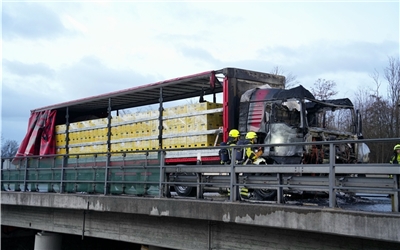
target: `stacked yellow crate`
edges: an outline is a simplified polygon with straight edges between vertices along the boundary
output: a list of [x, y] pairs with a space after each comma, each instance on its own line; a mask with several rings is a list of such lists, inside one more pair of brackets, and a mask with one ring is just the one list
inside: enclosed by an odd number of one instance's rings
[[180, 118], [170, 119], [163, 120], [163, 134], [166, 135], [174, 135], [183, 134], [187, 132], [186, 125], [187, 124], [185, 116]]
[[55, 132], [56, 150], [56, 154], [66, 154], [66, 147], [65, 149], [66, 143], [66, 125], [57, 125], [55, 128]]
[[[191, 132], [200, 132], [204, 131], [217, 129], [223, 125], [222, 116], [222, 112], [213, 113], [207, 114], [195, 114], [202, 111], [220, 108], [222, 108], [222, 104], [214, 103], [205, 102], [201, 103], [191, 104], [187, 106], [188, 113], [193, 115], [186, 117], [187, 130]], [[215, 142], [216, 134], [205, 134], [203, 135], [198, 135], [187, 137], [186, 144], [187, 147], [206, 147], [213, 146]], [[220, 137], [217, 143], [221, 141]]]
[[201, 103], [196, 103], [187, 105], [187, 112], [190, 113], [195, 113], [199, 111], [209, 110], [213, 109], [222, 108], [222, 104], [217, 103], [203, 102]]
[[[169, 137], [163, 139], [163, 148], [176, 148], [213, 146], [216, 136], [215, 134], [201, 134], [209, 130], [217, 129], [222, 126], [222, 112], [207, 114], [196, 114], [207, 110], [221, 108], [222, 104], [205, 102], [195, 104], [183, 105], [165, 109], [163, 112], [163, 135]], [[154, 110], [113, 117], [111, 121], [111, 151], [113, 152], [158, 149], [159, 143], [158, 139], [154, 139], [158, 134], [159, 119], [158, 121], [159, 110]], [[73, 123], [70, 124], [70, 153], [78, 153], [101, 152], [107, 150], [107, 129], [108, 119], [102, 118], [88, 121]], [[61, 147], [66, 145], [65, 133], [66, 129], [65, 125], [60, 125], [56, 127], [56, 140], [57, 152], [62, 153], [66, 151]], [[201, 135], [187, 136], [188, 133], [195, 133], [197, 132]]]
[[155, 150], [159, 149], [159, 143], [158, 139], [152, 139], [154, 140], [150, 140], [150, 149]]
[[[187, 137], [187, 147], [207, 147], [214, 146], [215, 140], [217, 135], [215, 134], [207, 134], [205, 135], [199, 135]], [[220, 136], [219, 139], [217, 142], [218, 145], [221, 141]]]

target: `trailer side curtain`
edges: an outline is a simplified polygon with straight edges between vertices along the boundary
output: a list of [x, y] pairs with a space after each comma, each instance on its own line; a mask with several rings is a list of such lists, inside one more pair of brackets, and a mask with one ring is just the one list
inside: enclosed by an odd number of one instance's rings
[[45, 110], [47, 111], [35, 112], [31, 113], [31, 117], [29, 119], [28, 129], [26, 134], [17, 152], [16, 157], [20, 157], [34, 155], [47, 155], [56, 153], [55, 142], [55, 128], [56, 110]]

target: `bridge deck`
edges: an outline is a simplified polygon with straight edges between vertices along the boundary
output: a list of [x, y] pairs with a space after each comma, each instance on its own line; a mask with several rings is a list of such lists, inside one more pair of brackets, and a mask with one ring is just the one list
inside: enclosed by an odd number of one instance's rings
[[[222, 225], [238, 225], [253, 228], [266, 228], [274, 230], [297, 230], [297, 232], [313, 232], [319, 234], [340, 236], [382, 241], [392, 244], [400, 244], [400, 213], [385, 213], [350, 211], [338, 209], [314, 207], [303, 207], [288, 205], [264, 204], [255, 204], [239, 202], [204, 200], [186, 200], [180, 199], [146, 198], [127, 196], [117, 196], [66, 194], [19, 192], [2, 192], [1, 199], [2, 212], [1, 217], [3, 225], [7, 225], [74, 234], [80, 234], [83, 227], [83, 211], [89, 215], [97, 215], [106, 228], [94, 227], [93, 223], [86, 223], [85, 235], [97, 237], [114, 238], [106, 232], [114, 228], [117, 236], [122, 230], [127, 230], [129, 225], [119, 225], [121, 218], [133, 219], [130, 225], [134, 227], [134, 222], [141, 219], [142, 227], [156, 226], [164, 220], [172, 220], [171, 231], [174, 225], [180, 229], [183, 236], [185, 231], [189, 232], [197, 228], [196, 224], [203, 225], [215, 223]], [[197, 249], [192, 246], [178, 246], [171, 243], [170, 247]], [[35, 217], [41, 217], [43, 221], [26, 222]], [[205, 239], [207, 241], [207, 232], [203, 232]], [[120, 240], [131, 241], [127, 238], [122, 239], [118, 236]], [[144, 226], [147, 219], [150, 225]]]

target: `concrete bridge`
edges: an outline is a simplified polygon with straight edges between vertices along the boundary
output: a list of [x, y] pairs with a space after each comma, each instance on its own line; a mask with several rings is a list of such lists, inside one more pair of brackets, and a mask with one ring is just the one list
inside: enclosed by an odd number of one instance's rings
[[287, 205], [234, 202], [227, 201], [160, 198], [144, 198], [128, 196], [116, 196], [20, 192], [1, 192], [1, 224], [6, 225], [52, 232], [88, 236], [142, 244], [157, 247], [177, 249], [400, 249], [400, 213], [384, 213], [351, 211], [334, 208], [306, 207]]

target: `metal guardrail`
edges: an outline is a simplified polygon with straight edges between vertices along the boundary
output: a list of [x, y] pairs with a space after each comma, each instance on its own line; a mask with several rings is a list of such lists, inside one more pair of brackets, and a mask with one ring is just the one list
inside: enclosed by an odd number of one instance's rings
[[[68, 193], [80, 192], [89, 193], [101, 193], [106, 195], [123, 194], [157, 197], [170, 197], [170, 186], [184, 186], [197, 188], [197, 199], [203, 198], [203, 191], [209, 188], [230, 190], [229, 201], [234, 202], [239, 199], [239, 187], [244, 187], [255, 189], [277, 190], [276, 203], [283, 203], [285, 193], [298, 190], [305, 191], [321, 191], [329, 193], [329, 207], [336, 207], [336, 192], [387, 194], [392, 196], [392, 205], [393, 211], [399, 212], [400, 186], [399, 188], [400, 166], [386, 163], [376, 164], [335, 164], [335, 145], [344, 143], [391, 142], [396, 143], [399, 139], [373, 139], [373, 140], [341, 141], [331, 141], [304, 143], [295, 143], [299, 145], [316, 145], [320, 144], [329, 145], [330, 151], [329, 163], [323, 164], [305, 164], [241, 165], [233, 162], [229, 165], [201, 165], [200, 158], [197, 165], [165, 165], [165, 156], [168, 151], [178, 151], [183, 149], [175, 149], [123, 152], [59, 155], [33, 156], [18, 158], [2, 158], [1, 163], [1, 178], [3, 191], [28, 191]], [[260, 144], [255, 146], [291, 146], [296, 144]], [[224, 147], [202, 147], [200, 152], [211, 151]], [[234, 146], [233, 155], [237, 149], [247, 146]], [[196, 148], [185, 148], [187, 152]]]

